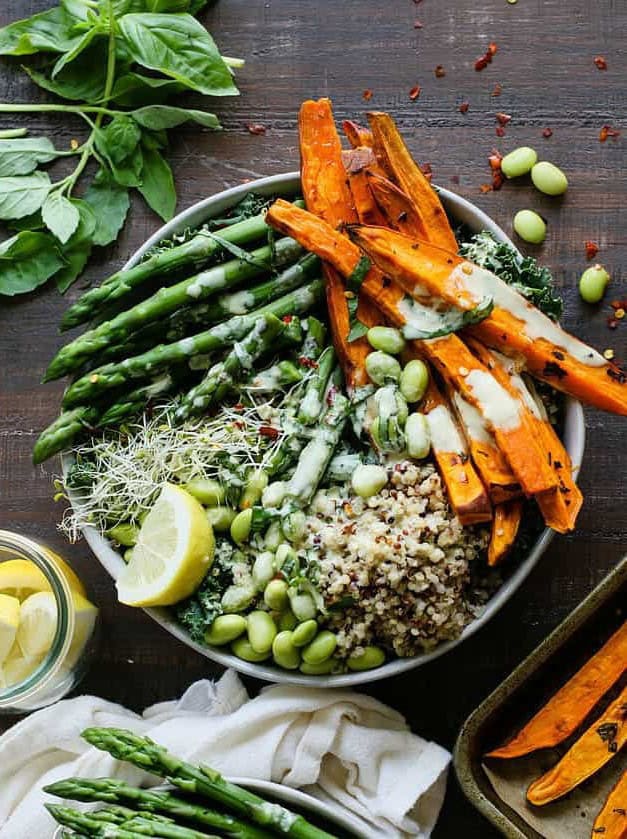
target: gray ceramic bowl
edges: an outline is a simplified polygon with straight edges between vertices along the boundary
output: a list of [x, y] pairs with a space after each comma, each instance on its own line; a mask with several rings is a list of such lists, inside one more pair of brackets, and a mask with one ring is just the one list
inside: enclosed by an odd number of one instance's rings
[[[146, 609], [153, 619], [177, 638], [203, 655], [221, 664], [251, 676], [268, 681], [324, 687], [345, 687], [382, 679], [416, 668], [444, 654], [464, 641], [490, 620], [518, 589], [547, 548], [553, 536], [553, 531], [546, 529], [540, 536], [528, 554], [489, 602], [482, 614], [468, 625], [458, 639], [442, 644], [432, 651], [409, 658], [392, 660], [376, 670], [331, 676], [307, 676], [264, 664], [248, 663], [220, 649], [203, 646], [193, 641], [185, 631], [173, 619], [168, 610], [161, 608]], [[251, 191], [266, 195], [271, 194], [294, 195], [301, 189], [298, 171], [260, 179], [229, 189], [197, 203], [174, 218], [155, 233], [126, 263], [125, 268], [133, 267], [146, 252], [160, 241], [186, 229], [200, 226], [205, 220], [222, 214]], [[489, 230], [498, 240], [512, 244], [504, 232], [484, 213], [468, 201], [445, 189], [440, 189], [440, 195], [447, 210], [456, 221], [465, 224], [473, 232]], [[580, 467], [584, 451], [585, 435], [583, 411], [579, 402], [568, 398], [566, 402], [564, 442], [572, 460], [576, 475]], [[115, 580], [124, 565], [122, 558], [113, 548], [107, 539], [93, 528], [86, 527], [83, 532], [89, 545], [107, 571]], [[65, 470], [72, 461], [66, 454], [63, 462]]]

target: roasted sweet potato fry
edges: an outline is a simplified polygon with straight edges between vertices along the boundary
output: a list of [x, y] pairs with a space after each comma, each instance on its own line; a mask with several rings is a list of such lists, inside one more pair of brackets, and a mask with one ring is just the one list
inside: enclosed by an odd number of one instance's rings
[[627, 686], [608, 708], [573, 745], [555, 766], [531, 784], [527, 791], [527, 800], [537, 806], [542, 806], [562, 797], [598, 771], [620, 751], [627, 741]]
[[548, 382], [558, 389], [602, 409], [627, 416], [627, 375], [596, 351], [563, 330], [508, 285], [490, 272], [428, 243], [411, 240], [400, 233], [384, 228], [358, 226], [350, 229], [351, 237], [366, 253], [385, 275], [394, 278], [407, 293], [415, 297], [430, 295], [462, 310], [470, 311], [490, 298], [494, 304], [492, 312], [479, 323], [468, 330], [482, 342], [511, 356], [522, 355], [525, 359], [527, 371], [536, 377]]
[[521, 523], [523, 511], [523, 501], [518, 499], [495, 505], [488, 552], [488, 564], [493, 567], [501, 563], [507, 556], [514, 544]]
[[367, 175], [372, 193], [386, 221], [386, 226], [393, 228], [412, 238], [418, 238], [429, 242], [429, 234], [416, 209], [405, 193], [391, 181], [370, 170]]
[[368, 167], [376, 165], [376, 159], [371, 148], [362, 147], [342, 152], [342, 158], [347, 174], [354, 205], [360, 222], [365, 224], [376, 225], [385, 225], [385, 219], [378, 206], [371, 191], [367, 173]]
[[507, 759], [519, 757], [541, 749], [558, 745], [574, 732], [597, 703], [621, 677], [627, 665], [627, 622], [625, 622], [604, 645], [548, 702], [521, 730], [514, 738], [504, 745], [487, 753], [487, 757]]
[[593, 839], [627, 839], [627, 770], [621, 776], [609, 795], [602, 809], [597, 816], [594, 823], [591, 835]]
[[342, 124], [343, 131], [352, 148], [365, 147], [363, 146], [372, 147], [373, 141], [372, 132], [368, 129], [351, 120], [345, 120]]
[[453, 252], [457, 253], [457, 243], [444, 209], [437, 193], [414, 160], [406, 146], [394, 122], [388, 113], [373, 112], [368, 114], [368, 118], [373, 137], [374, 149], [384, 169], [392, 173], [393, 178], [407, 196], [411, 200], [429, 233], [429, 241]]

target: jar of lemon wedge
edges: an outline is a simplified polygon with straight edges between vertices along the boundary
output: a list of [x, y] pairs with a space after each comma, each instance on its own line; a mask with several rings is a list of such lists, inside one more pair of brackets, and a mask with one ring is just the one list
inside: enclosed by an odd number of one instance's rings
[[89, 657], [93, 652], [98, 610], [88, 599], [83, 585], [77, 575], [63, 559], [45, 546], [17, 534], [0, 529], [0, 713], [23, 713], [49, 705], [65, 696], [82, 679]]

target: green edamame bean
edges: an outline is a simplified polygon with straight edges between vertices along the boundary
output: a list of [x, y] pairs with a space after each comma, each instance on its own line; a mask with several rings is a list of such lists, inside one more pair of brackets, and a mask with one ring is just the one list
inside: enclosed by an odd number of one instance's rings
[[378, 385], [384, 385], [390, 382], [398, 382], [401, 372], [401, 368], [397, 359], [387, 353], [379, 351], [373, 351], [366, 357], [365, 364], [368, 375], [373, 382]]
[[248, 639], [253, 650], [257, 653], [263, 654], [268, 652], [272, 649], [272, 645], [277, 633], [277, 628], [269, 613], [261, 610], [257, 610], [248, 614], [247, 619], [247, 629]]
[[300, 542], [304, 536], [306, 525], [306, 517], [304, 512], [300, 510], [295, 510], [287, 515], [282, 522], [282, 529], [286, 538], [293, 542]]
[[382, 488], [387, 484], [388, 478], [387, 471], [384, 467], [373, 464], [362, 464], [354, 470], [351, 480], [351, 485], [355, 493], [363, 498], [368, 498], [379, 493]]
[[369, 329], [367, 335], [367, 339], [370, 344], [375, 350], [379, 350], [389, 354], [395, 355], [401, 353], [405, 347], [406, 343], [402, 333], [396, 328], [381, 326], [376, 326]]
[[301, 622], [315, 618], [317, 613], [317, 609], [312, 597], [306, 593], [299, 594], [297, 589], [291, 588], [288, 591], [288, 596], [291, 608], [297, 619]]
[[205, 634], [204, 639], [207, 644], [217, 646], [221, 646], [230, 643], [242, 635], [246, 629], [247, 623], [246, 618], [237, 614], [226, 614], [216, 617], [210, 627]]
[[382, 665], [385, 661], [386, 656], [384, 652], [381, 648], [374, 646], [366, 646], [362, 654], [349, 657], [347, 661], [348, 668], [353, 671], [363, 671], [376, 668]]
[[501, 159], [501, 170], [504, 176], [509, 179], [521, 176], [528, 173], [537, 162], [537, 153], [533, 148], [522, 146], [510, 152]]
[[267, 486], [263, 491], [261, 499], [263, 507], [268, 508], [278, 507], [282, 504], [287, 492], [287, 483], [283, 481], [276, 481], [267, 485]]
[[274, 568], [276, 572], [280, 571], [286, 562], [293, 563], [297, 560], [297, 553], [289, 544], [282, 542], [276, 549], [274, 557]]
[[265, 653], [259, 653], [255, 651], [246, 637], [240, 637], [231, 643], [231, 652], [237, 657], [248, 662], [257, 663], [264, 661], [271, 657], [271, 649]]
[[514, 217], [513, 225], [516, 233], [525, 241], [535, 244], [540, 244], [545, 240], [547, 228], [545, 222], [540, 215], [531, 210], [520, 210]]
[[400, 426], [404, 425], [408, 415], [408, 406], [406, 400], [398, 388], [391, 384], [387, 386], [378, 388], [373, 395], [373, 399], [377, 409], [378, 415], [395, 416]]
[[219, 505], [223, 503], [225, 499], [225, 488], [218, 482], [211, 479], [195, 479], [184, 485], [184, 489], [202, 504], [211, 507]]
[[229, 613], [236, 613], [241, 612], [247, 608], [253, 601], [257, 593], [256, 587], [250, 578], [250, 580], [242, 582], [236, 585], [229, 586], [223, 594], [221, 600], [221, 605], [224, 612]]
[[216, 507], [208, 507], [206, 511], [206, 516], [213, 529], [219, 532], [224, 532], [229, 530], [232, 523], [238, 512], [228, 507], [214, 506]]
[[274, 554], [269, 551], [263, 551], [257, 556], [253, 565], [252, 576], [254, 582], [258, 590], [264, 590], [267, 585], [272, 579], [275, 573], [274, 562]]
[[241, 510], [245, 510], [255, 505], [261, 499], [263, 491], [267, 487], [269, 478], [265, 471], [259, 469], [251, 474], [247, 481], [240, 499], [239, 506]]
[[402, 395], [408, 403], [414, 403], [420, 401], [423, 397], [429, 384], [429, 373], [427, 365], [419, 359], [415, 359], [408, 362], [402, 370], [399, 382], [399, 388]]
[[282, 631], [288, 630], [291, 631], [298, 625], [298, 621], [296, 617], [292, 611], [289, 608], [284, 611], [281, 614], [279, 622], [279, 629]]
[[568, 189], [568, 180], [564, 173], [555, 165], [547, 161], [542, 161], [535, 164], [531, 170], [531, 177], [532, 181], [538, 190], [548, 195], [554, 196], [563, 194]]
[[309, 664], [319, 664], [330, 658], [334, 652], [337, 646], [337, 638], [335, 634], [328, 630], [322, 630], [302, 651], [302, 657], [305, 662]]
[[130, 523], [120, 523], [106, 532], [108, 537], [122, 546], [127, 547], [131, 547], [135, 545], [139, 531], [138, 527]]
[[279, 521], [273, 521], [269, 526], [264, 536], [264, 546], [269, 550], [276, 551], [283, 540], [283, 535]]
[[428, 456], [431, 446], [431, 436], [428, 422], [424, 414], [417, 412], [409, 416], [405, 426], [405, 432], [407, 451], [410, 457], [418, 459], [422, 459]]
[[264, 601], [268, 608], [280, 611], [284, 609], [288, 602], [288, 585], [285, 580], [271, 579], [267, 584], [264, 590]]
[[304, 647], [312, 641], [318, 632], [318, 624], [314, 619], [301, 622], [293, 631], [293, 636], [292, 640], [295, 647]]
[[318, 664], [311, 664], [303, 661], [300, 666], [300, 672], [307, 675], [324, 675], [331, 674], [334, 670], [338, 663], [336, 659], [330, 658], [325, 661]]
[[579, 283], [579, 291], [583, 300], [588, 303], [597, 303], [601, 300], [610, 281], [610, 276], [606, 269], [599, 264], [595, 264], [584, 271], [581, 276]]
[[241, 544], [248, 540], [251, 531], [253, 510], [249, 507], [236, 515], [231, 524], [230, 529], [230, 534], [233, 541], [237, 544]]
[[297, 670], [301, 661], [300, 653], [293, 643], [293, 633], [289, 631], [281, 631], [275, 637], [272, 646], [272, 652], [275, 663], [281, 667], [288, 670]]

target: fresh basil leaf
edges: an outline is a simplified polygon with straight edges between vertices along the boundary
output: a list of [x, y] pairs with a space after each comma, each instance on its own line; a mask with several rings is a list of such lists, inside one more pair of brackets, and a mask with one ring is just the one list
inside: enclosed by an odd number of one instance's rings
[[73, 61], [90, 46], [95, 37], [99, 34], [97, 30], [92, 27], [85, 32], [76, 42], [72, 48], [64, 53], [57, 61], [54, 66], [51, 74], [53, 79], [62, 71], [64, 67]]
[[39, 70], [24, 66], [25, 70], [33, 81], [44, 89], [66, 99], [91, 103], [96, 103], [102, 100], [105, 91], [106, 77], [106, 44], [102, 38], [95, 41], [69, 64], [59, 71], [54, 79]]
[[144, 148], [159, 149], [167, 148], [168, 142], [167, 132], [165, 130], [155, 131], [146, 130], [142, 134], [142, 144]]
[[412, 311], [412, 315], [409, 320], [402, 328], [403, 336], [408, 340], [424, 340], [441, 337], [457, 332], [463, 328], [480, 322], [490, 315], [495, 304], [491, 297], [486, 297], [471, 310], [461, 310], [451, 307], [447, 311], [441, 312], [419, 303], [411, 298], [406, 298]]
[[158, 104], [163, 102], [169, 97], [180, 93], [186, 89], [181, 83], [171, 79], [154, 78], [134, 72], [129, 72], [116, 80], [111, 96], [112, 100], [125, 107], [132, 107], [142, 105]]
[[190, 7], [190, 0], [145, 0], [145, 3], [147, 11], [157, 13], [176, 13], [187, 12]]
[[131, 156], [136, 149], [141, 139], [141, 131], [134, 120], [126, 116], [116, 117], [100, 131], [96, 141], [97, 148], [101, 136], [104, 140], [103, 153], [106, 153], [115, 164], [119, 164]]
[[141, 175], [141, 184], [138, 189], [150, 207], [165, 221], [169, 220], [173, 216], [176, 206], [176, 193], [174, 181], [171, 169], [168, 163], [156, 149], [145, 148], [143, 154], [143, 165]]
[[126, 14], [117, 21], [122, 34], [135, 61], [143, 66], [175, 79], [192, 89], [207, 95], [236, 95], [238, 91], [234, 84], [230, 70], [224, 62], [214, 41], [204, 27], [189, 14], [176, 14]]
[[41, 216], [41, 211], [37, 209], [37, 211], [20, 219], [11, 220], [7, 221], [7, 227], [12, 230], [17, 232], [26, 231], [42, 231], [45, 229], [45, 225]]
[[78, 20], [85, 21], [88, 19], [89, 6], [81, 0], [61, 0], [60, 6], [70, 15]]
[[359, 292], [362, 283], [371, 267], [371, 261], [364, 255], [362, 255], [351, 274], [347, 279], [346, 284], [348, 289], [356, 294]]
[[48, 194], [41, 208], [42, 218], [46, 226], [62, 244], [65, 244], [76, 230], [79, 223], [79, 211], [70, 199], [66, 198], [59, 190], [54, 190]]
[[0, 219], [17, 219], [33, 213], [41, 207], [51, 187], [49, 176], [45, 173], [39, 171], [27, 176], [4, 177], [0, 178]]
[[207, 4], [209, 0], [191, 0], [189, 12], [193, 15], [198, 14]]
[[93, 237], [96, 229], [97, 221], [95, 212], [86, 201], [79, 199], [71, 199], [79, 214], [79, 223], [74, 233], [61, 250], [62, 255], [66, 263], [55, 275], [55, 282], [60, 293], [64, 293], [81, 274], [91, 254]]
[[116, 239], [125, 221], [130, 203], [127, 188], [118, 184], [105, 170], [100, 168], [84, 195], [84, 199], [92, 208], [95, 212], [96, 224], [92, 238], [95, 245], [104, 246], [109, 244]]
[[63, 266], [64, 261], [55, 245], [54, 239], [48, 234], [30, 231], [24, 231], [0, 244], [0, 294], [10, 296], [29, 292], [42, 285]]
[[63, 8], [57, 7], [25, 19], [17, 21], [0, 29], [0, 55], [12, 55], [16, 56], [33, 54], [42, 51], [47, 51], [63, 53], [71, 50], [79, 39], [74, 31], [75, 22], [72, 18]]
[[347, 342], [352, 342], [364, 336], [368, 331], [368, 327], [356, 318], [355, 318], [351, 324], [349, 333], [347, 337]]
[[216, 129], [221, 127], [216, 115], [203, 111], [156, 104], [141, 108], [130, 112], [130, 116], [142, 127], [154, 130], [168, 129], [175, 127], [188, 121], [192, 121], [209, 128]]
[[29, 174], [35, 170], [40, 163], [47, 163], [59, 155], [50, 140], [45, 137], [24, 138], [0, 140], [0, 177]]

